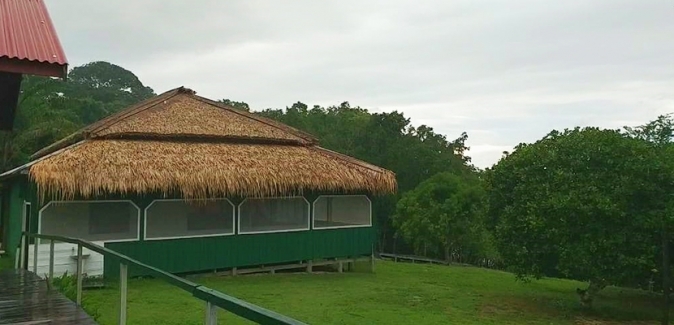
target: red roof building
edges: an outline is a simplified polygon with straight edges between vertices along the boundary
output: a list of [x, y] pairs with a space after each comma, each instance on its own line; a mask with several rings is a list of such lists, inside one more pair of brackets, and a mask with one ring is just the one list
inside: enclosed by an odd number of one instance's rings
[[44, 0], [0, 0], [0, 130], [7, 130], [12, 129], [23, 74], [36, 75], [65, 78], [67, 73], [67, 60], [47, 10]]
[[43, 0], [1, 0], [0, 5], [0, 71], [49, 76], [65, 78], [67, 71], [67, 60]]

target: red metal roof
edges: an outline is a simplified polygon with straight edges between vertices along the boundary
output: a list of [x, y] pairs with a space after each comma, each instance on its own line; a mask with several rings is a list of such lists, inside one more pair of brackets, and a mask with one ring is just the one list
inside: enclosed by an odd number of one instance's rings
[[44, 0], [0, 0], [0, 71], [44, 75], [64, 78], [67, 70], [67, 60], [46, 7]]

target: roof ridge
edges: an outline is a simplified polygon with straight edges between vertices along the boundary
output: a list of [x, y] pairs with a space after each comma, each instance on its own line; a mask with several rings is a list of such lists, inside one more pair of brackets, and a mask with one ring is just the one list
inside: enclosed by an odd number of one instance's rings
[[216, 143], [247, 144], [282, 145], [288, 145], [305, 147], [314, 146], [316, 144], [307, 144], [298, 140], [280, 139], [264, 137], [258, 137], [254, 138], [242, 136], [228, 135], [197, 135], [186, 133], [180, 133], [168, 135], [164, 134], [137, 132], [125, 132], [123, 133], [112, 133], [87, 139], [91, 141], [117, 140], [134, 141], [148, 141], [183, 142]]

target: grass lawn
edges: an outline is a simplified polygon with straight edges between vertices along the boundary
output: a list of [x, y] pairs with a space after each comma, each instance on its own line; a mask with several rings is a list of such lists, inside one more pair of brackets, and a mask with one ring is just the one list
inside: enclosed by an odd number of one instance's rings
[[14, 268], [14, 260], [6, 256], [1, 256], [0, 259], [0, 270], [9, 269]]
[[[516, 282], [512, 274], [478, 268], [412, 264], [378, 261], [375, 273], [361, 272], [344, 273], [255, 275], [232, 277], [202, 277], [196, 281], [212, 288], [312, 324], [547, 324], [654, 324], [659, 316], [657, 296], [637, 291], [608, 287], [596, 301], [596, 311], [591, 314], [583, 314], [579, 308], [575, 288], [585, 286], [578, 282], [554, 279], [548, 279], [526, 283]], [[205, 311], [203, 303], [184, 292], [157, 280], [137, 279], [129, 281], [129, 324], [202, 324]], [[115, 324], [119, 296], [116, 288], [84, 291], [84, 308], [97, 318], [100, 324]], [[249, 324], [223, 311], [219, 321], [224, 324]]]

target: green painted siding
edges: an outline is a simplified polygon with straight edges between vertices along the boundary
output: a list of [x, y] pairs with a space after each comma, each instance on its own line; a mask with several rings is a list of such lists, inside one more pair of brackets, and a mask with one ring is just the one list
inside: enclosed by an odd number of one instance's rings
[[[374, 228], [365, 227], [363, 228], [350, 228], [277, 233], [239, 235], [135, 242], [106, 243], [106, 247], [158, 268], [173, 273], [186, 273], [219, 270], [228, 268], [289, 263], [306, 260], [370, 255], [375, 238]], [[119, 272], [117, 261], [105, 259], [105, 275], [115, 275]], [[141, 271], [132, 269], [129, 271], [134, 275], [142, 275]]]
[[14, 257], [20, 242], [24, 197], [20, 178], [7, 184], [8, 186], [6, 187], [9, 192], [8, 215], [5, 220], [9, 222], [5, 226], [5, 233], [7, 237], [7, 244], [6, 251], [9, 256]]
[[[370, 227], [314, 230], [287, 232], [255, 234], [145, 241], [143, 237], [144, 219], [144, 210], [152, 201], [161, 197], [155, 194], [138, 196], [110, 195], [99, 199], [128, 199], [137, 204], [141, 210], [141, 241], [106, 243], [106, 247], [158, 268], [174, 273], [186, 273], [210, 271], [239, 267], [291, 263], [304, 260], [362, 256], [369, 256], [376, 239], [376, 226]], [[35, 185], [24, 176], [5, 181], [3, 190], [8, 191], [8, 215], [3, 226], [7, 235], [8, 247], [7, 252], [13, 256], [20, 242], [22, 213], [24, 200], [32, 203], [30, 223], [30, 229], [33, 233], [38, 231], [39, 210], [49, 202], [39, 202]], [[105, 259], [105, 275], [118, 275], [118, 264], [115, 260]], [[309, 202], [313, 202], [318, 194], [309, 194], [305, 196]], [[241, 202], [242, 198], [230, 198], [236, 207]], [[141, 275], [140, 271], [130, 268], [131, 274]], [[238, 219], [238, 208], [234, 216]]]

